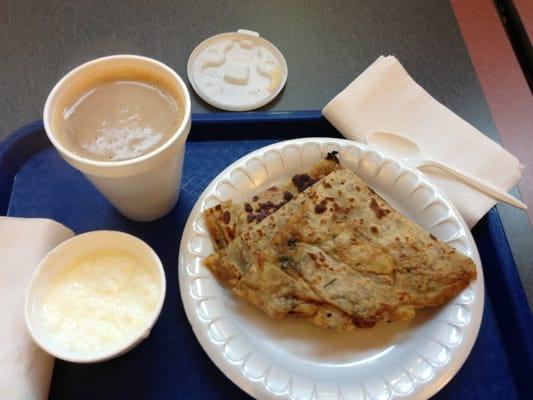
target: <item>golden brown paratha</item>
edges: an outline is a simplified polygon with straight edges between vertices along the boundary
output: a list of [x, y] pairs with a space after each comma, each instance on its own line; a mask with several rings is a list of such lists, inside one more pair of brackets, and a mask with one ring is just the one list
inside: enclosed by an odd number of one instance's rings
[[278, 318], [291, 314], [308, 319], [316, 325], [344, 330], [358, 327], [370, 327], [380, 321], [406, 320], [414, 317], [416, 309], [443, 304], [463, 290], [476, 275], [476, 269], [472, 260], [439, 240], [393, 209], [355, 174], [337, 164], [334, 170], [259, 222], [239, 228], [239, 236], [224, 243], [225, 247], [207, 258], [205, 263], [219, 279], [227, 283], [237, 295], [255, 305], [271, 317]]
[[298, 194], [334, 170], [338, 163], [335, 153], [331, 153], [326, 159], [320, 161], [305, 171], [295, 175], [291, 179], [279, 186], [272, 186], [267, 190], [253, 197], [248, 202], [240, 203], [229, 200], [205, 211], [204, 216], [213, 241], [217, 250], [224, 248], [249, 226], [255, 225], [290, 201]]

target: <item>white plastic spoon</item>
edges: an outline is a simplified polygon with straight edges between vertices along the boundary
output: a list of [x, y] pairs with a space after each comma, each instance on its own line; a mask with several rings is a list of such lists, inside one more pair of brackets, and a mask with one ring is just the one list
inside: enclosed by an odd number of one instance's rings
[[416, 143], [405, 137], [396, 134], [385, 132], [375, 132], [368, 135], [366, 139], [368, 144], [378, 147], [395, 158], [401, 160], [414, 167], [419, 168], [423, 166], [429, 166], [436, 167], [457, 177], [466, 183], [493, 198], [522, 209], [527, 209], [526, 205], [512, 196], [496, 187], [465, 172], [456, 169], [439, 161], [433, 159], [425, 155], [422, 150]]

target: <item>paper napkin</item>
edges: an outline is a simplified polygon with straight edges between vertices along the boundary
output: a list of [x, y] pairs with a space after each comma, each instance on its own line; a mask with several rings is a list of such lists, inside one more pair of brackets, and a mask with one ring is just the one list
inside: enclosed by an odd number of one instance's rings
[[[435, 99], [412, 79], [397, 59], [392, 56], [381, 56], [347, 87], [324, 107], [322, 113], [346, 138], [365, 143], [367, 135], [377, 131], [387, 131], [406, 137], [416, 142], [427, 155], [471, 174], [507, 191], [517, 183], [521, 176], [522, 167], [518, 159]], [[449, 196], [462, 215], [469, 227], [473, 227], [496, 202], [496, 201], [448, 174], [437, 169], [424, 167], [422, 171]]]
[[0, 217], [0, 381], [0, 399], [28, 400], [48, 398], [48, 394], [54, 359], [35, 344], [27, 331], [24, 316], [24, 302], [26, 290], [32, 275], [40, 261], [46, 253], [60, 243], [73, 236], [73, 232], [56, 222], [44, 219], [31, 219]]

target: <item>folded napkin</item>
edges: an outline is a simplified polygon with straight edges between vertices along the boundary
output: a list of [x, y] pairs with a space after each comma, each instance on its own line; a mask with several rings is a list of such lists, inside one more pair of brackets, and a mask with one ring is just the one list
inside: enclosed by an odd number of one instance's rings
[[73, 236], [73, 232], [60, 224], [50, 220], [0, 217], [0, 367], [0, 399], [29, 399], [47, 399], [54, 359], [42, 350], [34, 343], [26, 329], [24, 314], [24, 305], [25, 293], [31, 277], [39, 262], [47, 252], [63, 241]]
[[[521, 176], [522, 167], [517, 158], [504, 149], [436, 100], [412, 79], [394, 56], [381, 56], [346, 88], [325, 106], [321, 113], [347, 138], [365, 143], [367, 135], [377, 131], [386, 131], [406, 137], [417, 143], [428, 156], [469, 173], [507, 191], [517, 183]], [[435, 168], [424, 167], [424, 171], [451, 199], [462, 215], [469, 227], [473, 227], [496, 202], [496, 201], [450, 175]]]

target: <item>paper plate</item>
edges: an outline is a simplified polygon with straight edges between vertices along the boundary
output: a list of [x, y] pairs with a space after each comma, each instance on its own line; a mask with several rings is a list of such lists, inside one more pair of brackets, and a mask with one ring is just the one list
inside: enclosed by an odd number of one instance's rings
[[[210, 358], [231, 380], [249, 394], [260, 399], [382, 399], [405, 398], [427, 399], [445, 385], [461, 367], [471, 350], [479, 330], [484, 304], [484, 285], [480, 259], [473, 239], [463, 220], [449, 200], [421, 173], [385, 156], [376, 149], [346, 140], [310, 138], [282, 142], [257, 150], [235, 162], [214, 179], [199, 198], [190, 215], [182, 237], [179, 260], [179, 282], [182, 301], [187, 315], [196, 336]], [[355, 172], [394, 207], [440, 239], [472, 258], [477, 266], [477, 280], [444, 306], [419, 311], [412, 321], [379, 324], [373, 328], [342, 333], [318, 328], [304, 321], [293, 318], [274, 321], [221, 286], [201, 261], [214, 251], [201, 211], [224, 200], [248, 198], [283, 177], [288, 177], [319, 160], [332, 150], [338, 150], [341, 164]]]

